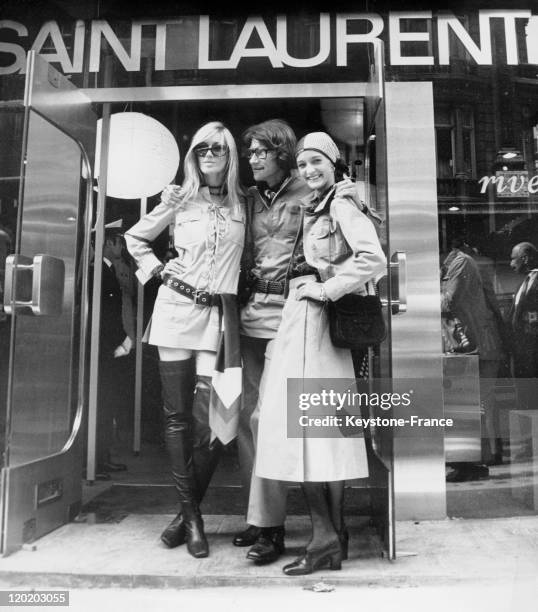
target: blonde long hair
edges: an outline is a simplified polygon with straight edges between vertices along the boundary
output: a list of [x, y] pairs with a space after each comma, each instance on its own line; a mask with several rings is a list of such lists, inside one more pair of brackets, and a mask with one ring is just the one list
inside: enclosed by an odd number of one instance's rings
[[228, 199], [232, 206], [240, 207], [240, 203], [244, 198], [244, 193], [239, 182], [239, 165], [237, 149], [235, 141], [230, 131], [219, 120], [202, 125], [194, 135], [184, 161], [184, 171], [185, 177], [182, 185], [184, 192], [184, 199], [188, 201], [197, 194], [201, 184], [202, 176], [194, 149], [200, 144], [209, 140], [217, 135], [221, 137], [228, 148], [228, 160], [224, 170], [225, 174], [225, 184], [227, 189]]

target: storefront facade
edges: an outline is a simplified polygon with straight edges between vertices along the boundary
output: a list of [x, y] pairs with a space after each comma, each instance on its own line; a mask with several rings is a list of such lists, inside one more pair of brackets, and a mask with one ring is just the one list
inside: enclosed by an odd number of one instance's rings
[[[107, 121], [116, 112], [141, 112], [157, 119], [173, 133], [183, 155], [197, 126], [210, 119], [222, 119], [238, 139], [246, 126], [276, 116], [287, 119], [298, 135], [320, 128], [332, 134], [367, 202], [384, 220], [380, 238], [391, 265], [380, 288], [389, 329], [387, 340], [371, 354], [371, 370], [377, 378], [414, 382], [422, 395], [415, 408], [420, 418], [454, 418], [455, 429], [439, 427], [401, 435], [381, 426], [374, 434], [370, 488], [378, 493], [390, 555], [394, 554], [394, 520], [493, 515], [495, 505], [513, 516], [536, 511], [536, 473], [528, 474], [536, 444], [537, 415], [532, 405], [522, 406], [506, 345], [499, 347], [495, 374], [481, 375], [478, 351], [456, 345], [453, 315], [441, 301], [452, 250], [473, 249], [473, 258], [487, 273], [509, 338], [511, 304], [523, 278], [509, 268], [511, 249], [520, 242], [538, 243], [535, 213], [538, 197], [538, 101], [536, 22], [531, 9], [494, 9], [468, 5], [464, 10], [393, 10], [388, 6], [350, 7], [343, 11], [260, 16], [180, 13], [164, 6], [138, 14], [74, 5], [62, 13], [54, 2], [39, 15], [19, 10], [0, 21], [2, 164], [0, 225], [6, 257], [14, 252], [31, 259], [8, 262], [6, 292], [2, 326], [3, 351], [10, 366], [2, 374], [6, 437], [3, 485], [3, 547], [6, 552], [76, 515], [84, 422], [89, 424], [89, 446], [95, 414], [95, 354], [86, 357], [92, 336], [84, 288], [88, 282], [88, 246], [91, 227], [122, 217], [128, 227], [140, 216], [140, 203], [92, 195], [96, 121], [102, 117], [101, 151], [107, 151]], [[63, 318], [34, 306], [36, 295], [26, 295], [21, 264], [30, 266], [42, 252], [64, 262]], [[501, 499], [494, 496], [485, 478], [480, 493], [445, 482], [446, 464], [482, 463], [485, 446], [489, 448], [490, 478], [503, 483]], [[21, 482], [35, 481], [35, 493], [21, 495]], [[493, 379], [489, 408], [482, 379]], [[38, 56], [27, 71], [26, 54], [32, 49]], [[249, 185], [247, 164], [241, 179]], [[158, 200], [153, 196], [143, 206], [153, 206]], [[63, 354], [61, 367], [51, 357]], [[31, 393], [25, 382], [34, 377]], [[101, 166], [100, 186], [107, 167]]]

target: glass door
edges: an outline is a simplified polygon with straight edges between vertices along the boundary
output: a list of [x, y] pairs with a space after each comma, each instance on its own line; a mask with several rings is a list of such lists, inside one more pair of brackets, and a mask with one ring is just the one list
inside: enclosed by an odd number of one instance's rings
[[6, 259], [4, 310], [11, 319], [5, 452], [5, 460], [2, 472], [2, 551], [5, 555], [65, 523], [78, 513], [81, 497], [81, 430], [84, 390], [84, 351], [87, 320], [87, 277], [91, 220], [92, 169], [97, 120], [87, 99], [64, 77], [32, 51], [28, 58], [25, 98], [23, 147], [15, 249]]

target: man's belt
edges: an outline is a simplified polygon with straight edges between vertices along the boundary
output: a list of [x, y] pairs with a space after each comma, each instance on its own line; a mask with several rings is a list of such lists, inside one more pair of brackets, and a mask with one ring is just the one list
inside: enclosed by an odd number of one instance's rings
[[165, 275], [163, 282], [168, 288], [188, 298], [192, 299], [195, 304], [208, 307], [213, 306], [218, 306], [220, 303], [220, 294], [212, 294], [206, 291], [199, 290], [182, 280], [170, 275]]
[[254, 289], [256, 292], [270, 294], [277, 294], [281, 295], [284, 294], [285, 287], [285, 283], [280, 281], [274, 281], [257, 278], [254, 285]]

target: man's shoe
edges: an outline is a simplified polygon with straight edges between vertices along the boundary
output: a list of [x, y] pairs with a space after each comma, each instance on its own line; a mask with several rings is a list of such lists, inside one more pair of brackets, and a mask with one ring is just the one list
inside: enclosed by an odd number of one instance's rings
[[472, 464], [466, 463], [456, 467], [452, 467], [450, 471], [446, 475], [446, 482], [452, 483], [465, 482], [487, 479], [489, 476], [489, 470], [487, 466], [478, 464]]
[[110, 462], [106, 462], [101, 465], [98, 466], [98, 471], [107, 472], [116, 472], [125, 471], [127, 470], [127, 466], [125, 464], [119, 463]]
[[261, 528], [253, 525], [248, 525], [246, 529], [236, 534], [233, 539], [233, 545], [238, 547], [242, 547], [251, 546], [255, 544], [257, 540], [261, 533]]
[[479, 464], [472, 466], [469, 472], [469, 476], [468, 480], [478, 480], [487, 479], [489, 476], [489, 468], [485, 465]]
[[252, 547], [247, 554], [247, 558], [253, 561], [258, 565], [264, 565], [276, 561], [285, 550], [284, 541], [285, 530], [283, 526], [277, 526], [279, 527], [262, 528], [259, 536], [256, 542]]
[[107, 481], [111, 480], [111, 478], [110, 473], [97, 471], [95, 474], [95, 480], [100, 481]]

